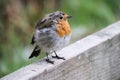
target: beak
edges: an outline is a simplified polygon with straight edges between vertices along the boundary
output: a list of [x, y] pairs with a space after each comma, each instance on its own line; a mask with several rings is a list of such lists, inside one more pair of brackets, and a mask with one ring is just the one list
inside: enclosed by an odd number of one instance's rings
[[67, 18], [69, 19], [73, 17], [68, 15]]

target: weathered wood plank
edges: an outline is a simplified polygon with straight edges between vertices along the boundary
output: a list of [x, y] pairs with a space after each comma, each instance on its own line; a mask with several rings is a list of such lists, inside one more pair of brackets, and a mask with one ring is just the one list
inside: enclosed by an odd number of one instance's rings
[[118, 80], [116, 79], [120, 78], [120, 21], [119, 21], [98, 32], [95, 33], [85, 38], [74, 43], [58, 52], [60, 56], [64, 56], [66, 59], [65, 61], [61, 60], [53, 59], [55, 62], [55, 64], [54, 65], [44, 62], [46, 61], [41, 60], [33, 63], [14, 72], [0, 79], [3, 80]]

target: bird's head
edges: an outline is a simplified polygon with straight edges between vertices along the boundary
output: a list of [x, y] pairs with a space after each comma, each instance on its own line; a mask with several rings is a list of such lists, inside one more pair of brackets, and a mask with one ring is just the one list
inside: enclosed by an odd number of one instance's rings
[[56, 11], [56, 12], [51, 13], [46, 16], [50, 19], [49, 20], [56, 22], [61, 21], [66, 21], [70, 18], [72, 18], [72, 16], [70, 16], [65, 13], [60, 11]]

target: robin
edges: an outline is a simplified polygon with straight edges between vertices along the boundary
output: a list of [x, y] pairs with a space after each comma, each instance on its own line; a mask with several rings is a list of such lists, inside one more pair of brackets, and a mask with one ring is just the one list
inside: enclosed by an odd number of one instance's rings
[[54, 61], [50, 60], [48, 56], [48, 54], [53, 53], [54, 51], [55, 55], [56, 56], [52, 56], [52, 58], [62, 59], [65, 60], [65, 58], [63, 57], [58, 56], [56, 52], [69, 43], [71, 37], [71, 33], [70, 26], [68, 22], [68, 19], [72, 17], [73, 16], [70, 16], [65, 13], [60, 11], [58, 11], [48, 14], [41, 20], [37, 23], [36, 28], [34, 34], [32, 38], [31, 44], [35, 44], [35, 47], [32, 53], [29, 57], [29, 59], [33, 57], [36, 57], [40, 54], [41, 50], [45, 52], [47, 57], [46, 60], [49, 63], [54, 64]]

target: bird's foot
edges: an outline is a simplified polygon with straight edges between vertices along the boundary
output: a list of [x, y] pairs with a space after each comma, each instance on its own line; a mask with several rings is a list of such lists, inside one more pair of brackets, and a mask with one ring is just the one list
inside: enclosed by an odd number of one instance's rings
[[55, 58], [65, 60], [65, 58], [63, 57], [59, 57], [57, 54], [56, 56], [52, 56], [52, 58]]
[[49, 63], [54, 64], [54, 61], [52, 61], [48, 59], [45, 60]]

